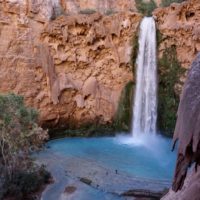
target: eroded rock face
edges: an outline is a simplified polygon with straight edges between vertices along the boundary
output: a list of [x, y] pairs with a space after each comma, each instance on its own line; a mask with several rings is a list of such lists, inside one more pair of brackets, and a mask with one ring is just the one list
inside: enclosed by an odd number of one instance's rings
[[195, 200], [199, 200], [200, 198], [200, 193], [199, 195], [200, 187], [200, 169], [199, 166], [197, 170], [198, 171], [194, 170], [189, 174], [188, 174], [186, 178], [183, 186], [182, 189], [176, 192], [174, 192], [171, 188], [170, 191], [160, 200], [186, 200], [190, 199]]
[[199, 124], [200, 116], [200, 88], [199, 90], [200, 84], [200, 52], [197, 57], [193, 63], [188, 75], [188, 77], [185, 83], [182, 94], [177, 115], [177, 119], [175, 131], [174, 136], [174, 143], [178, 140], [180, 141], [179, 143], [178, 156], [176, 168], [175, 179], [173, 185], [173, 189], [176, 191], [182, 187], [188, 168], [193, 161], [198, 165], [200, 164], [200, 122]]
[[159, 30], [164, 36], [162, 44], [159, 50], [161, 51], [168, 47], [172, 46], [172, 45], [176, 46], [178, 58], [184, 68], [189, 68], [197, 53], [200, 49], [200, 5], [199, 0], [189, 0], [180, 4], [174, 3], [170, 6], [166, 8], [159, 8], [155, 10], [153, 14], [156, 18], [157, 24]]
[[[156, 9], [153, 13], [155, 19], [157, 23], [157, 27], [162, 35], [162, 39], [159, 45], [159, 57], [161, 57], [166, 48], [175, 47], [177, 52], [177, 57], [182, 67], [186, 69], [186, 72], [190, 67], [192, 62], [200, 49], [200, 5], [199, 0], [188, 0], [180, 4], [176, 3], [171, 4], [169, 7]], [[175, 90], [177, 94], [181, 94], [182, 86], [186, 78], [186, 73], [180, 77], [180, 83], [176, 83]]]
[[[5, 93], [10, 91], [23, 95], [27, 104], [36, 108], [40, 111], [41, 117], [41, 122], [47, 124], [54, 126], [70, 124], [74, 126], [90, 122], [111, 123], [116, 112], [120, 95], [123, 87], [133, 78], [130, 62], [130, 56], [133, 46], [132, 41], [137, 31], [141, 16], [140, 14], [128, 11], [136, 8], [133, 0], [106, 0], [87, 0], [81, 1], [77, 0], [73, 1], [69, 0], [49, 0], [45, 1], [39, 0], [0, 0], [0, 37], [1, 41], [0, 50], [0, 92]], [[196, 53], [200, 49], [199, 40], [199, 5], [198, 0], [190, 0], [180, 5], [174, 3], [170, 8], [158, 9], [153, 13], [157, 21], [158, 27], [164, 37], [159, 49], [160, 55], [167, 47], [175, 45], [177, 50], [179, 60], [184, 68], [189, 66]], [[119, 12], [112, 15], [103, 15], [97, 12], [89, 15], [78, 14], [68, 15], [71, 13], [77, 13], [88, 8], [97, 10], [103, 13], [114, 10]]]
[[[174, 137], [174, 142], [179, 141], [178, 154], [175, 172], [172, 188], [177, 194], [171, 191], [164, 199], [167, 200], [173, 199], [174, 200], [178, 199], [185, 200], [192, 198], [192, 199], [196, 200], [200, 199], [200, 166], [199, 168], [200, 162], [200, 52], [197, 57], [193, 63], [184, 86], [178, 111], [178, 117], [175, 130]], [[186, 181], [185, 180], [188, 170], [189, 166], [194, 163], [195, 166], [192, 173], [188, 177]], [[178, 192], [176, 191], [181, 190]]]
[[31, 1], [7, 0], [9, 1], [0, 1], [0, 37], [1, 41], [0, 50], [0, 93], [12, 92], [11, 91], [24, 96], [27, 104], [36, 108], [40, 111], [42, 123], [57, 126], [63, 124], [66, 126], [70, 124], [77, 127], [81, 124], [96, 122], [103, 123], [110, 123], [116, 112], [121, 91], [128, 81], [133, 80], [133, 77], [130, 62], [130, 56], [132, 49], [132, 40], [135, 34], [141, 18], [141, 15], [132, 12], [120, 13], [108, 16], [104, 16], [98, 13], [90, 15], [80, 15], [60, 16], [54, 20], [50, 20], [52, 12], [52, 4], [57, 1]]
[[40, 0], [0, 0], [9, 11], [12, 12], [17, 10], [22, 12], [23, 11], [30, 16], [37, 14], [37, 18], [41, 20], [48, 19], [49, 19], [55, 15], [68, 14], [66, 15], [77, 14], [83, 12], [87, 13], [87, 12], [91, 13], [92, 11], [96, 12], [100, 12], [102, 14], [111, 14], [115, 12], [136, 11], [135, 0], [44, 0], [46, 1]]
[[69, 13], [77, 13], [81, 11], [85, 11], [89, 9], [103, 13], [107, 13], [107, 14], [118, 11], [125, 11], [136, 10], [135, 5], [135, 1], [133, 0], [60, 0], [62, 6], [64, 10], [65, 11]]

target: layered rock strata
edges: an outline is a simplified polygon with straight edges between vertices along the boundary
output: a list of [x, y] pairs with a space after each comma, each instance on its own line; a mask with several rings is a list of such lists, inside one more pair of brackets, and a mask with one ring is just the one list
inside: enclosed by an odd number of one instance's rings
[[111, 123], [116, 112], [120, 95], [122, 90], [126, 83], [133, 79], [132, 68], [130, 64], [130, 60], [132, 49], [132, 42], [142, 15], [131, 12], [122, 12], [108, 16], [104, 16], [97, 12], [90, 15], [81, 14], [75, 15], [62, 15], [51, 21], [50, 16], [52, 10], [49, 4], [45, 1], [13, 1], [0, 1], [0, 37], [1, 41], [0, 52], [0, 81], [0, 93], [13, 92], [24, 96], [27, 104], [36, 108], [40, 111], [40, 119], [43, 124], [49, 124], [53, 126], [67, 125], [76, 126], [83, 124], [95, 122], [100, 123]]

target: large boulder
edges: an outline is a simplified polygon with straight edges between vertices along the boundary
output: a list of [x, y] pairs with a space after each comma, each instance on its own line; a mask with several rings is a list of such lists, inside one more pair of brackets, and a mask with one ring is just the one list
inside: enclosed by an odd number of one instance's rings
[[[195, 200], [199, 200], [200, 198], [200, 162], [200, 52], [194, 61], [190, 70], [182, 92], [181, 99], [179, 106], [175, 131], [173, 140], [175, 146], [176, 141], [179, 140], [178, 150], [178, 154], [175, 172], [172, 188], [173, 191], [170, 191], [162, 200], [186, 200], [190, 199]], [[193, 163], [193, 171], [189, 174], [189, 168]], [[186, 182], [185, 180], [186, 176], [188, 176]]]

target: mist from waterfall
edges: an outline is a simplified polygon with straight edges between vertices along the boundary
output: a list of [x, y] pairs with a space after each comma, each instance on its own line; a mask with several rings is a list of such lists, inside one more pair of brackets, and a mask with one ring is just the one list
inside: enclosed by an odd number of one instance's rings
[[139, 50], [136, 63], [137, 64], [136, 83], [135, 95], [133, 107], [132, 131], [132, 136], [137, 136], [143, 133], [156, 133], [157, 109], [157, 74], [156, 51], [156, 31], [155, 22], [152, 17], [144, 17], [142, 21], [140, 26], [139, 45]]

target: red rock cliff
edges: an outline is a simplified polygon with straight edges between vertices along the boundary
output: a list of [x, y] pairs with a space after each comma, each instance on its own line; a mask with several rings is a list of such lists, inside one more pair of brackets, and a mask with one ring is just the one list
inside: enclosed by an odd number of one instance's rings
[[127, 82], [133, 79], [131, 69], [130, 60], [130, 56], [132, 49], [132, 42], [142, 15], [132, 12], [120, 12], [116, 14], [107, 16], [97, 13], [89, 15], [78, 14], [76, 15], [62, 15], [57, 17], [53, 20], [49, 19], [54, 12], [53, 8], [56, 1], [17, 1], [0, 1], [0, 37], [1, 41], [0, 50], [0, 93], [12, 92], [11, 91], [24, 96], [27, 104], [36, 108], [40, 111], [42, 123], [49, 123], [53, 125], [63, 124], [67, 126], [69, 124], [76, 126], [97, 120], [101, 123], [107, 123], [111, 122], [116, 112], [121, 91]]
[[[130, 12], [130, 5], [132, 5], [131, 10], [135, 9], [134, 3], [130, 0], [122, 1], [118, 0], [114, 2], [109, 0], [100, 5], [98, 1], [87, 0], [83, 1], [59, 0], [38, 1], [28, 0], [0, 0], [0, 37], [1, 41], [0, 50], [0, 92], [4, 93], [13, 91], [24, 96], [27, 104], [36, 108], [40, 111], [41, 117], [41, 122], [53, 125], [64, 124], [72, 124], [77, 125], [95, 121], [96, 120], [101, 123], [110, 123], [115, 115], [118, 105], [119, 98], [123, 87], [133, 78], [130, 62], [130, 56], [133, 45], [132, 41], [137, 32], [139, 23], [142, 16], [134, 12]], [[181, 4], [173, 4], [167, 8], [159, 8], [154, 13], [157, 23], [157, 27], [164, 36], [159, 48], [159, 54], [161, 55], [165, 48], [175, 45], [176, 47], [178, 58], [184, 68], [188, 68], [196, 54], [200, 49], [200, 24], [199, 20], [200, 12], [199, 0], [189, 0]], [[73, 11], [74, 4], [78, 5], [75, 13], [87, 8], [88, 4], [92, 5], [96, 8], [101, 12], [111, 8], [120, 11], [111, 15], [103, 15], [97, 12], [90, 15], [77, 14], [69, 15], [69, 10]], [[103, 8], [102, 5], [109, 5], [108, 8]], [[180, 78], [184, 81], [185, 76]]]

